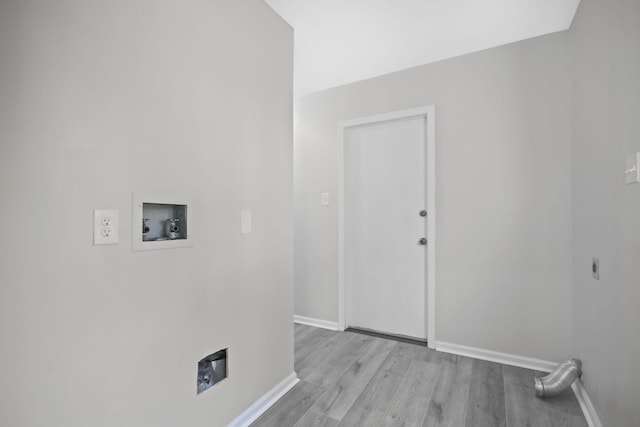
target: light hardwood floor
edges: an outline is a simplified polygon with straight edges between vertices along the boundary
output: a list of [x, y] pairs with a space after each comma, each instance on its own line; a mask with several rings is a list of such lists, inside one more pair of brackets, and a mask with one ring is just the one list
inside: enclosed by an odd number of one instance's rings
[[533, 377], [542, 373], [520, 368], [438, 352], [422, 346], [349, 332], [336, 332], [295, 324], [295, 369], [301, 381], [277, 403], [251, 425], [255, 427], [319, 426], [442, 426], [461, 427], [468, 426], [551, 427], [558, 426], [583, 427], [587, 426], [578, 403], [570, 389], [558, 397], [542, 400], [534, 396]]

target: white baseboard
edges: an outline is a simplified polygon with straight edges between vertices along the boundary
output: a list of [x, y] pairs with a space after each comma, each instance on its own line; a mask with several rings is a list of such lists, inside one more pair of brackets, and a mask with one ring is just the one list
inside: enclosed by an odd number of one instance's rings
[[550, 372], [556, 368], [558, 364], [553, 362], [505, 353], [498, 352], [484, 349], [437, 341], [436, 344], [436, 350], [444, 352], [505, 364], [545, 372]]
[[297, 377], [297, 373], [293, 372], [273, 388], [261, 397], [246, 410], [227, 425], [227, 427], [247, 427], [265, 412], [281, 398], [286, 393], [300, 381]]
[[331, 330], [336, 331], [338, 330], [338, 326], [337, 322], [330, 321], [312, 318], [298, 315], [294, 315], [294, 323], [302, 324], [317, 327]]
[[583, 412], [589, 427], [602, 427], [602, 424], [593, 405], [581, 380], [577, 379], [572, 385], [572, 388], [577, 399]]

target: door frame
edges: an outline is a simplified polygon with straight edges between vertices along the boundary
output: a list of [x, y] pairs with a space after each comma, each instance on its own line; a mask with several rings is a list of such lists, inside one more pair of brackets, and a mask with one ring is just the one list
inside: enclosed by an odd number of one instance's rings
[[428, 347], [435, 349], [436, 341], [435, 325], [436, 267], [436, 162], [435, 130], [435, 105], [421, 107], [343, 121], [338, 123], [338, 146], [339, 150], [338, 171], [338, 329], [343, 331], [347, 328], [348, 322], [347, 286], [346, 279], [346, 249], [345, 210], [346, 206], [345, 193], [345, 135], [347, 130], [354, 127], [405, 119], [424, 118], [426, 122], [426, 154], [427, 158], [425, 175], [427, 195], [426, 199], [427, 221], [427, 266], [426, 285], [427, 335]]

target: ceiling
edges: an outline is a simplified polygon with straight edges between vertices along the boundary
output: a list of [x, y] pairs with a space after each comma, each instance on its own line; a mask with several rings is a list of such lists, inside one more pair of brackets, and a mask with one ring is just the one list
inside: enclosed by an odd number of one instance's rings
[[294, 92], [297, 96], [485, 49], [537, 36], [568, 29], [576, 12], [579, 0], [264, 0], [295, 29], [294, 67]]

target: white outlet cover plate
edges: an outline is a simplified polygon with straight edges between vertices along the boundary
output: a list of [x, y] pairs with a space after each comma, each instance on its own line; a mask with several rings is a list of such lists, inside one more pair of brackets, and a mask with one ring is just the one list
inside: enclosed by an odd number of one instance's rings
[[110, 209], [94, 209], [93, 234], [93, 241], [94, 245], [106, 245], [119, 243], [119, 215], [118, 210]]
[[631, 184], [640, 182], [640, 152], [638, 152], [627, 156], [626, 160], [625, 179], [626, 184]]

